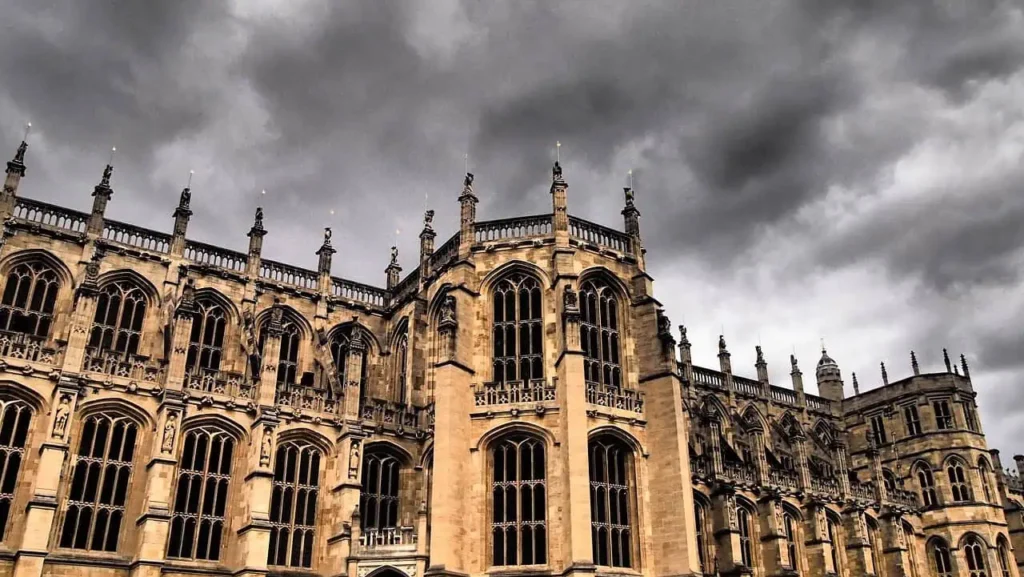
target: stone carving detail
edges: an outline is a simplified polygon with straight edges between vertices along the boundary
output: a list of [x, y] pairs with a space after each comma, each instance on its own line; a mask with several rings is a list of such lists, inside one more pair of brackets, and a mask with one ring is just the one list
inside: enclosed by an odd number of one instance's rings
[[563, 304], [565, 312], [578, 311], [579, 307], [578, 302], [578, 295], [569, 284], [564, 285], [563, 300]]
[[360, 459], [360, 449], [361, 441], [358, 439], [353, 439], [351, 443], [349, 458], [349, 468], [348, 475], [349, 479], [356, 479], [358, 474]]
[[52, 433], [52, 437], [58, 439], [64, 439], [70, 414], [70, 407], [71, 397], [67, 394], [62, 394], [60, 400], [58, 408], [56, 410]]
[[725, 500], [725, 505], [728, 514], [729, 530], [738, 530], [738, 523], [736, 505], [735, 499], [732, 495], [728, 495]]
[[243, 314], [242, 322], [243, 326], [243, 335], [240, 341], [245, 357], [249, 362], [251, 375], [258, 378], [261, 363], [260, 352], [258, 349], [258, 341], [256, 333], [255, 319], [252, 311], [246, 310]]
[[174, 445], [177, 431], [177, 418], [178, 416], [176, 412], [171, 412], [168, 416], [164, 428], [161, 446], [161, 452], [165, 454], [169, 454], [173, 452]]
[[261, 445], [259, 461], [259, 465], [262, 467], [269, 467], [270, 465], [273, 446], [273, 429], [267, 426], [264, 430]]
[[456, 301], [453, 295], [446, 295], [443, 301], [440, 310], [440, 321], [441, 325], [454, 324], [456, 323], [455, 313]]

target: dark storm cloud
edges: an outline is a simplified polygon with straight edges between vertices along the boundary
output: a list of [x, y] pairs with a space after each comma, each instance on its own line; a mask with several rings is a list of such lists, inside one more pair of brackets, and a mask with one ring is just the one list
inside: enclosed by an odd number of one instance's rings
[[[0, 40], [0, 136], [13, 152], [23, 118], [37, 123], [23, 194], [83, 208], [111, 144], [118, 145], [111, 216], [168, 231], [170, 211], [188, 168], [196, 168], [190, 236], [240, 249], [257, 201], [267, 208], [267, 255], [311, 267], [323, 224], [335, 226], [335, 274], [382, 285], [388, 247], [396, 238], [410, 270], [426, 194], [442, 240], [455, 229], [464, 153], [476, 175], [483, 219], [550, 210], [547, 192], [555, 141], [561, 141], [572, 213], [618, 226], [626, 169], [634, 169], [649, 267], [660, 282], [673, 287], [710, 283], [725, 310], [748, 301], [752, 292], [785, 291], [803, 301], [802, 288], [861, 268], [885, 271], [842, 293], [816, 296], [824, 312], [804, 324], [827, 327], [831, 308], [876, 308], [885, 302], [859, 302], [862, 293], [886, 297], [876, 283], [889, 283], [916, 308], [899, 322], [861, 312], [849, 333], [872, 343], [884, 331], [894, 346], [937, 350], [949, 344], [977, 351], [978, 362], [1024, 374], [1010, 313], [992, 327], [962, 326], [995, 290], [1018, 290], [1024, 223], [1020, 150], [1024, 149], [1018, 96], [1024, 92], [1024, 16], [1018, 1], [901, 3], [885, 1], [551, 2], [329, 2], [65, 2], [48, 4], [5, 1]], [[671, 314], [708, 305], [688, 297], [668, 303]], [[928, 179], [935, 170], [947, 174], [948, 184]]]

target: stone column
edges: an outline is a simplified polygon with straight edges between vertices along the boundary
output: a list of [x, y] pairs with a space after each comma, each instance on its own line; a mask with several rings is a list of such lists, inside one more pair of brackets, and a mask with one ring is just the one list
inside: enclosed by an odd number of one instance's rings
[[186, 279], [181, 300], [174, 312], [173, 321], [171, 351], [168, 363], [165, 389], [179, 391], [183, 389], [187, 359], [194, 317], [196, 311], [194, 297], [194, 279]]
[[719, 415], [712, 416], [709, 425], [709, 443], [711, 454], [710, 465], [713, 473], [716, 477], [720, 477], [724, 471], [724, 465], [722, 456], [721, 441], [721, 424], [719, 421]]
[[62, 374], [69, 376], [76, 375], [81, 372], [92, 323], [96, 313], [98, 290], [97, 282], [102, 254], [95, 252], [86, 266], [85, 278], [78, 290], [75, 300], [71, 318], [68, 340], [62, 363]]
[[246, 457], [246, 474], [239, 502], [243, 504], [242, 511], [243, 525], [237, 530], [238, 554], [235, 564], [239, 568], [233, 575], [245, 577], [263, 577], [267, 571], [271, 529], [270, 518], [270, 507], [273, 488], [273, 472], [276, 450], [276, 430], [278, 426], [278, 418], [273, 410], [261, 410], [260, 414], [254, 422], [250, 430], [251, 441]]
[[799, 478], [800, 489], [805, 492], [809, 490], [811, 484], [810, 477], [810, 470], [809, 466], [806, 442], [806, 437], [800, 434], [793, 437], [793, 441], [795, 445], [797, 454], [797, 470]]
[[[721, 485], [712, 497], [712, 515], [713, 531], [717, 552], [718, 574], [731, 576], [752, 573], [751, 568], [746, 566], [742, 562], [742, 558], [738, 517], [733, 489], [729, 486]], [[752, 549], [757, 544], [751, 543]]]
[[401, 279], [400, 272], [401, 274], [402, 269], [398, 263], [398, 254], [397, 247], [393, 246], [391, 252], [391, 259], [385, 270], [386, 278], [386, 286], [389, 291], [393, 291], [399, 283]]
[[727, 349], [724, 335], [720, 335], [718, 346], [719, 350], [718, 356], [720, 364], [720, 369], [724, 376], [726, 392], [731, 395], [735, 391], [735, 387], [732, 373], [731, 360], [731, 354]]
[[361, 418], [362, 403], [366, 393], [363, 389], [362, 369], [364, 356], [366, 352], [366, 347], [361, 328], [355, 326], [352, 331], [345, 372], [347, 381], [345, 395], [345, 418], [351, 422], [358, 422]]
[[790, 560], [785, 538], [785, 529], [781, 503], [781, 496], [777, 494], [767, 494], [759, 500], [758, 505], [759, 510], [762, 559], [765, 575], [790, 575], [795, 573], [792, 569], [796, 560]]
[[836, 470], [837, 478], [841, 494], [845, 499], [850, 495], [850, 485], [847, 461], [847, 448], [844, 440], [835, 439], [832, 446], [834, 458], [837, 465]]
[[[880, 528], [882, 532], [883, 552], [884, 559], [876, 559], [876, 563], [884, 564], [884, 571], [887, 576], [898, 575], [910, 575], [911, 561], [907, 538], [904, 532], [902, 524], [902, 516], [897, 509], [884, 508], [880, 517]], [[989, 575], [995, 575], [999, 565], [990, 565]], [[920, 566], [928, 567], [928, 559], [923, 559]], [[1011, 565], [1014, 560], [1010, 559]], [[951, 557], [955, 556], [951, 552]]]
[[846, 542], [847, 560], [849, 564], [848, 570], [851, 575], [878, 575], [877, 570], [874, 565], [875, 560], [871, 554], [871, 544], [868, 536], [865, 518], [864, 509], [857, 505], [853, 505], [843, 510], [844, 527], [847, 537]]
[[764, 436], [765, 431], [758, 429], [752, 432], [752, 445], [751, 449], [754, 459], [754, 466], [760, 486], [767, 486], [769, 482], [769, 467], [767, 462]]
[[644, 258], [646, 252], [642, 244], [639, 221], [640, 213], [634, 203], [634, 193], [632, 186], [624, 188], [625, 202], [625, 206], [621, 213], [624, 218], [624, 225], [626, 234], [630, 237], [632, 253], [636, 256], [638, 263], [638, 267], [641, 271], [645, 269]]
[[563, 178], [561, 165], [556, 161], [552, 173], [552, 181], [550, 192], [552, 197], [553, 215], [552, 227], [555, 240], [555, 244], [556, 248], [565, 248], [569, 247], [569, 226], [567, 210], [567, 194], [568, 184]]
[[467, 467], [471, 457], [468, 449], [471, 441], [468, 414], [473, 405], [471, 382], [473, 371], [462, 361], [472, 353], [472, 307], [469, 302], [459, 303], [454, 293], [448, 293], [439, 315], [439, 338], [445, 343], [439, 360], [435, 366], [435, 391], [434, 462], [445, 464], [434, 468], [431, 488], [430, 567], [425, 571], [426, 575], [462, 577], [468, 569], [466, 552], [470, 535], [475, 538], [480, 535], [467, 524], [466, 500], [472, 486], [481, 482]]
[[332, 291], [332, 286], [331, 273], [333, 254], [337, 252], [331, 245], [331, 240], [332, 232], [330, 227], [325, 227], [324, 232], [324, 237], [322, 245], [315, 253], [318, 257], [318, 293], [326, 297], [330, 295]]
[[38, 577], [42, 574], [44, 560], [48, 553], [48, 547], [58, 507], [58, 499], [63, 465], [69, 455], [69, 439], [74, 425], [80, 389], [76, 381], [62, 378], [55, 388], [50, 404], [51, 409], [48, 415], [41, 412], [38, 417], [47, 418], [46, 437], [39, 449], [38, 464], [32, 479], [25, 479], [32, 487], [31, 497], [26, 507], [25, 532], [14, 564], [13, 577]]
[[246, 266], [246, 274], [253, 277], [258, 277], [260, 273], [263, 238], [267, 233], [263, 223], [263, 211], [262, 207], [257, 207], [255, 215], [254, 224], [247, 235], [249, 239]]
[[262, 356], [262, 366], [260, 370], [257, 401], [259, 405], [266, 407], [276, 407], [276, 393], [278, 377], [278, 367], [280, 355], [283, 317], [283, 308], [275, 304], [271, 310], [271, 317], [263, 328], [266, 333]]
[[27, 147], [27, 143], [24, 139], [19, 146], [13, 159], [7, 163], [5, 182], [0, 193], [0, 219], [4, 220], [13, 213], [15, 207], [18, 187], [21, 179], [26, 175], [26, 167], [24, 163]]
[[770, 396], [770, 386], [767, 365], [761, 346], [757, 345], [755, 348], [756, 357], [755, 366], [758, 381], [761, 385], [762, 395], [768, 399]]
[[320, 524], [329, 528], [328, 545], [323, 573], [327, 575], [344, 575], [349, 573], [350, 558], [358, 549], [358, 527], [359, 517], [354, 515], [358, 507], [361, 489], [361, 458], [364, 439], [359, 433], [350, 430], [344, 432], [338, 439], [335, 445], [336, 453], [334, 457], [336, 461], [332, 478], [326, 480], [326, 485], [330, 491], [327, 504], [324, 508], [325, 522]]
[[460, 235], [459, 258], [462, 259], [468, 258], [470, 251], [475, 239], [475, 226], [476, 206], [478, 199], [474, 193], [473, 183], [474, 177], [471, 173], [467, 173], [464, 182], [464, 188], [459, 198], [460, 206]]
[[179, 257], [183, 256], [185, 246], [187, 229], [190, 218], [193, 213], [190, 209], [191, 192], [189, 186], [182, 190], [179, 201], [179, 204], [172, 215], [175, 218], [170, 249], [170, 255]]
[[167, 543], [178, 454], [178, 448], [181, 442], [180, 427], [184, 414], [184, 403], [178, 391], [165, 390], [157, 417], [157, 433], [151, 446], [150, 457], [145, 471], [146, 483], [142, 513], [136, 522], [135, 530], [140, 532], [130, 573], [131, 577], [158, 577], [166, 559]]
[[807, 526], [810, 530], [810, 538], [805, 541], [805, 551], [811, 575], [819, 576], [836, 573], [838, 569], [834, 566], [832, 552], [833, 544], [829, 537], [825, 504], [818, 501], [811, 501], [805, 509], [805, 515], [808, 520]]
[[104, 224], [104, 219], [105, 209], [113, 193], [110, 183], [113, 167], [109, 163], [105, 168], [100, 182], [94, 189], [92, 194], [93, 198], [93, 206], [87, 224], [87, 234], [94, 236], [102, 236]]

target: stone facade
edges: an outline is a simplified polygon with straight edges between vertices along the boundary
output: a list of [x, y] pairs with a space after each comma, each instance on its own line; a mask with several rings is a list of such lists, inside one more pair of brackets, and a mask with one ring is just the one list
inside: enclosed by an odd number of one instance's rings
[[190, 190], [182, 191], [170, 235], [104, 219], [113, 192], [109, 165], [94, 191], [89, 214], [26, 199], [17, 193], [26, 170], [24, 144], [8, 166], [1, 202], [0, 275], [4, 283], [0, 308], [0, 572], [14, 577], [199, 575], [457, 576], [493, 574], [602, 575], [938, 575], [1018, 577], [1014, 550], [1024, 550], [1020, 482], [985, 445], [967, 364], [923, 375], [914, 359], [912, 376], [845, 399], [839, 367], [824, 351], [816, 371], [819, 396], [807, 395], [796, 359], [792, 363], [792, 389], [769, 384], [766, 361], [757, 350], [754, 380], [736, 375], [723, 337], [717, 370], [694, 366], [685, 327], [676, 336], [651, 288], [632, 190], [625, 189], [624, 233], [568, 216], [568, 184], [555, 163], [551, 214], [478, 223], [472, 174], [460, 193], [461, 229], [436, 249], [431, 210], [425, 217], [417, 266], [403, 279], [396, 252], [385, 270], [386, 289], [331, 277], [334, 249], [327, 229], [315, 272], [263, 259], [264, 217], [258, 209], [245, 254], [187, 240]]

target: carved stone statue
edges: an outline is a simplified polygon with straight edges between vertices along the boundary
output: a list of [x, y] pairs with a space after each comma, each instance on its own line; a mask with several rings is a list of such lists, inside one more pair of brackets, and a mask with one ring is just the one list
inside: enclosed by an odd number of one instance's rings
[[456, 302], [454, 296], [448, 294], [443, 301], [440, 310], [440, 322], [443, 324], [455, 323], [455, 310]]
[[564, 285], [563, 300], [563, 306], [566, 311], [573, 311], [578, 310], [578, 295], [569, 284]]
[[190, 207], [191, 193], [190, 188], [187, 187], [182, 190], [179, 205], [182, 208], [187, 209]]
[[260, 453], [259, 463], [261, 467], [268, 467], [270, 464], [273, 445], [273, 431], [269, 427], [264, 429]]
[[659, 335], [671, 335], [671, 324], [670, 320], [666, 314], [662, 310], [658, 310], [657, 314], [658, 332]]
[[635, 193], [631, 187], [624, 187], [625, 203], [628, 208], [634, 206], [634, 199]]
[[391, 249], [390, 263], [393, 264], [397, 264], [398, 262], [398, 250], [397, 246], [392, 246]]
[[792, 370], [794, 372], [798, 372], [799, 370], [798, 366], [798, 362], [795, 356], [796, 355], [791, 355], [790, 358]]
[[471, 173], [467, 172], [464, 181], [464, 186], [468, 188], [472, 186], [473, 184], [474, 179], [474, 175]]
[[167, 454], [172, 453], [176, 436], [177, 424], [177, 413], [173, 412], [168, 415], [167, 421], [164, 428], [161, 446], [161, 452]]
[[553, 166], [552, 172], [553, 180], [558, 181], [562, 180], [563, 173], [562, 172], [562, 168], [559, 162], [560, 161], [556, 161]]
[[264, 215], [262, 207], [257, 207], [255, 214], [255, 219], [253, 229], [263, 229], [263, 221]]
[[680, 339], [682, 343], [687, 341], [687, 330], [685, 326], [685, 325], [680, 324], [678, 327], [680, 335]]
[[728, 513], [729, 528], [733, 530], [738, 529], [738, 523], [735, 499], [730, 494], [726, 499], [725, 505], [727, 509]]
[[727, 352], [727, 348], [725, 338], [724, 340], [724, 335], [720, 335], [719, 341], [718, 344], [719, 352]]
[[177, 308], [188, 310], [192, 308], [195, 304], [195, 280], [188, 277], [182, 290], [182, 295]]
[[112, 165], [108, 164], [104, 169], [102, 177], [100, 186], [109, 186], [109, 182], [112, 175], [112, 171], [113, 169]]
[[349, 479], [355, 479], [358, 474], [360, 459], [360, 441], [357, 439], [353, 439], [350, 447], [349, 466], [349, 471], [348, 473]]
[[64, 438], [70, 414], [70, 396], [65, 394], [61, 396], [58, 408], [56, 410], [52, 434], [54, 438], [60, 439]]
[[756, 361], [757, 363], [761, 363], [765, 362], [765, 361], [763, 353], [762, 348], [759, 344], [755, 346], [756, 356]]
[[16, 152], [14, 160], [16, 162], [23, 163], [24, 161], [25, 155], [27, 151], [27, 142], [23, 140], [19, 146]]

